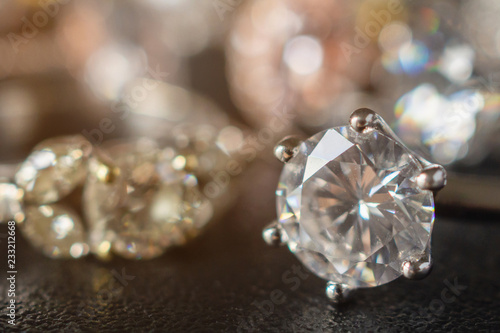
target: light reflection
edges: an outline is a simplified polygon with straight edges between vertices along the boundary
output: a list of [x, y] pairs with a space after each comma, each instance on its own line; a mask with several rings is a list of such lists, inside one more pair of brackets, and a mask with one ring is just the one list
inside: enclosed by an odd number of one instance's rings
[[63, 239], [73, 230], [74, 226], [73, 220], [67, 215], [60, 215], [56, 217], [55, 217], [52, 224], [52, 229], [55, 233], [55, 237], [58, 239]]
[[[381, 4], [374, 1], [365, 2], [353, 1], [295, 0], [291, 1], [277, 0], [252, 0], [243, 3], [236, 14], [233, 27], [229, 36], [227, 48], [228, 75], [234, 100], [242, 110], [246, 118], [257, 126], [264, 126], [273, 115], [275, 109], [284, 109], [295, 116], [294, 122], [307, 127], [321, 126], [332, 114], [327, 110], [334, 99], [344, 94], [358, 91], [368, 84], [371, 65], [378, 55], [376, 44], [370, 41], [351, 55], [346, 54], [346, 45], [353, 46], [358, 39], [357, 30], [365, 27], [366, 23], [375, 19], [368, 13]], [[380, 29], [393, 20], [392, 16]], [[362, 3], [363, 12], [358, 11]]]
[[400, 21], [396, 21], [389, 24], [383, 28], [380, 34], [378, 42], [380, 47], [383, 51], [391, 53], [395, 52], [408, 44], [412, 42], [412, 32], [408, 25]]
[[323, 63], [323, 49], [320, 43], [316, 38], [309, 36], [299, 36], [290, 40], [285, 46], [283, 58], [285, 62], [292, 71], [300, 75], [309, 75], [319, 70]]
[[461, 44], [455, 45], [451, 44], [446, 46], [439, 62], [439, 69], [440, 73], [454, 83], [464, 82], [468, 80], [472, 75], [475, 56], [475, 52], [471, 46], [466, 44]]
[[14, 184], [8, 182], [4, 179], [0, 177], [0, 224], [9, 221], [13, 220], [18, 223], [22, 223], [25, 218], [22, 202], [24, 195], [24, 191], [20, 189]]
[[121, 94], [124, 87], [135, 78], [143, 75], [147, 67], [147, 55], [140, 49], [130, 45], [108, 45], [103, 48], [95, 52], [89, 59], [87, 63], [85, 76], [86, 81], [97, 96], [103, 99], [115, 101]]
[[222, 23], [210, 0], [187, 0], [181, 1], [153, 0], [142, 2], [124, 0], [92, 1], [75, 2], [72, 6], [61, 6], [61, 12], [56, 19], [56, 39], [61, 48], [68, 71], [77, 79], [84, 81], [100, 100], [115, 102], [120, 96], [121, 89], [135, 79], [146, 75], [158, 79], [150, 69], [160, 68], [162, 73], [168, 73], [168, 77], [162, 77], [163, 80], [177, 80], [181, 82], [185, 80], [186, 70], [182, 62], [183, 58], [192, 56], [202, 51], [219, 39], [226, 24]]
[[428, 48], [422, 43], [418, 41], [413, 41], [410, 45], [405, 45], [400, 49], [399, 54], [399, 59], [402, 71], [407, 74], [412, 75], [416, 75], [420, 73], [425, 70], [428, 63], [430, 57]]
[[[379, 90], [380, 96], [394, 104], [394, 109], [397, 119], [397, 131], [406, 143], [428, 155], [432, 160], [444, 164], [452, 164], [460, 161], [467, 164], [480, 163], [491, 150], [488, 139], [495, 130], [495, 124], [498, 120], [498, 107], [493, 111], [488, 111], [488, 106], [497, 94], [495, 86], [491, 85], [490, 79], [472, 76], [481, 72], [481, 59], [485, 54], [463, 35], [464, 16], [459, 14], [460, 4], [448, 1], [437, 3], [411, 4], [411, 10], [415, 15], [410, 16], [408, 22], [394, 22], [384, 28], [379, 36], [378, 43], [383, 54], [372, 72], [372, 82]], [[490, 62], [489, 69], [493, 68], [495, 62]]]
[[[384, 28], [381, 33], [378, 42], [383, 53], [380, 60], [383, 67], [389, 73], [393, 75], [404, 75], [407, 83], [415, 79], [418, 84], [430, 79], [425, 75], [429, 73], [438, 73], [451, 83], [465, 82], [472, 76], [475, 58], [475, 51], [461, 35], [458, 30], [446, 25], [454, 21], [453, 6], [441, 8], [437, 4], [432, 7], [423, 6], [415, 8], [416, 13], [409, 22], [394, 22]], [[372, 82], [380, 82], [383, 78], [377, 77]]]
[[[467, 157], [469, 152], [474, 151], [475, 163], [481, 163], [479, 152], [483, 152], [482, 157], [488, 152], [485, 143], [491, 132], [491, 127], [488, 131], [487, 124], [493, 120], [497, 121], [500, 114], [500, 107], [498, 103], [499, 94], [495, 94], [475, 88], [462, 88], [448, 96], [442, 95], [432, 84], [423, 84], [401, 97], [394, 110], [398, 118], [397, 131], [404, 141], [413, 147], [420, 148], [422, 143], [434, 162], [445, 164], [454, 163]], [[473, 150], [470, 144], [474, 144]]]

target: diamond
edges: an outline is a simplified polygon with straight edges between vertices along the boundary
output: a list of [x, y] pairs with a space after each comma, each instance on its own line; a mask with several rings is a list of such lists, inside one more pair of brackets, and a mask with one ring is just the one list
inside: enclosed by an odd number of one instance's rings
[[96, 152], [89, 162], [89, 175], [84, 192], [84, 205], [90, 228], [91, 251], [100, 256], [106, 256], [110, 250], [126, 258], [141, 259], [152, 258], [160, 255], [170, 246], [181, 244], [194, 235], [208, 222], [212, 215], [212, 205], [199, 191], [196, 177], [173, 168], [170, 157], [176, 154], [163, 154], [155, 142], [147, 139], [141, 139], [137, 141], [117, 144], [107, 148], [106, 154]]
[[402, 265], [406, 259], [430, 253], [430, 241], [434, 218], [434, 204], [432, 192], [419, 189], [414, 181], [423, 169], [417, 159], [393, 139], [375, 130], [360, 134], [349, 127], [340, 127], [321, 132], [302, 143], [297, 153], [284, 167], [277, 191], [277, 210], [280, 224], [284, 230], [289, 248], [312, 272], [325, 279], [354, 288], [375, 286], [387, 283], [402, 275]]
[[77, 186], [82, 184], [86, 176], [86, 163], [92, 150], [91, 144], [82, 136], [76, 135], [49, 139], [42, 142], [33, 149], [33, 151], [17, 172], [15, 178], [17, 185], [25, 191], [25, 202], [41, 205], [53, 203], [64, 197], [74, 190]]
[[26, 209], [26, 221], [20, 224], [21, 230], [23, 234], [31, 243], [35, 247], [41, 249], [44, 254], [53, 258], [79, 258], [88, 254], [89, 248], [86, 241], [87, 235], [82, 222], [78, 215], [67, 207], [60, 205], [44, 205], [42, 206], [28, 206]]
[[24, 193], [22, 189], [20, 189], [14, 184], [9, 183], [0, 179], [0, 223], [8, 222], [12, 220], [19, 223], [24, 221], [25, 215], [23, 209], [22, 204]]

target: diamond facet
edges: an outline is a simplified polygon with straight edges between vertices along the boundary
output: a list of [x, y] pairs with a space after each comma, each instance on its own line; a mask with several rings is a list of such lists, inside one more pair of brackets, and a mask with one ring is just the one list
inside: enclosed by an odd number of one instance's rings
[[82, 136], [76, 135], [45, 140], [35, 147], [33, 151], [17, 172], [15, 178], [17, 185], [25, 191], [25, 202], [41, 205], [55, 202], [67, 195], [78, 186], [82, 184], [86, 176], [86, 163], [92, 150], [91, 144]]
[[350, 127], [340, 127], [321, 132], [302, 143], [297, 154], [284, 167], [277, 191], [277, 209], [279, 220], [287, 236], [289, 248], [312, 272], [325, 279], [354, 288], [375, 286], [387, 283], [402, 275], [402, 264], [406, 259], [429, 252], [431, 235], [434, 219], [434, 204], [432, 192], [418, 189], [415, 180], [423, 169], [414, 156], [393, 139], [375, 130], [359, 134]]

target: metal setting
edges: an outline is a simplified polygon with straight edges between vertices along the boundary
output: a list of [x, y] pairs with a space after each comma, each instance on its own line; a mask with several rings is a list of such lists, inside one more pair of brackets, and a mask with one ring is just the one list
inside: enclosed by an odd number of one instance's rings
[[347, 285], [343, 284], [339, 284], [335, 282], [331, 281], [327, 283], [327, 284], [325, 292], [326, 292], [326, 296], [335, 304], [339, 304], [345, 301], [349, 296], [353, 288], [349, 288]]
[[420, 155], [408, 148], [404, 143], [394, 132], [384, 119], [374, 111], [367, 108], [360, 108], [353, 112], [350, 117], [350, 126], [356, 131], [361, 133], [373, 130], [375, 130], [391, 138], [400, 144], [408, 152], [417, 158], [423, 169], [424, 169], [417, 179], [417, 184], [421, 189], [434, 191], [435, 193], [445, 187], [447, 182], [447, 174], [445, 169], [440, 165], [432, 163]]
[[283, 163], [287, 163], [296, 154], [297, 150], [300, 145], [302, 141], [298, 138], [293, 136], [288, 136], [283, 139], [275, 146], [274, 150], [274, 154], [277, 159]]
[[422, 257], [421, 258], [417, 258], [405, 261], [402, 265], [402, 269], [404, 277], [411, 280], [420, 280], [428, 276], [432, 270], [433, 265], [431, 258]]
[[263, 230], [262, 235], [263, 238], [266, 243], [271, 246], [278, 246], [282, 245], [286, 242], [283, 238], [284, 236], [278, 222], [276, 221], [269, 225]]
[[421, 174], [417, 177], [416, 181], [418, 186], [422, 189], [434, 191], [438, 191], [445, 187], [447, 182], [447, 175], [445, 169], [440, 165], [431, 165], [423, 170]]
[[373, 110], [366, 108], [361, 108], [356, 110], [351, 114], [349, 123], [354, 130], [358, 132], [363, 132], [374, 129], [379, 118], [377, 114]]

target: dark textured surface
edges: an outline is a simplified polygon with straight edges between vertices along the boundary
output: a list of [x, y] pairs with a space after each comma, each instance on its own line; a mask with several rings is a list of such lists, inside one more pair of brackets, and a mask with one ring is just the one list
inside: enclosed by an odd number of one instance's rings
[[[17, 326], [13, 329], [7, 325], [6, 308], [6, 241], [0, 237], [0, 331], [112, 332], [141, 331], [196, 332], [369, 332], [500, 332], [500, 231], [499, 216], [466, 212], [456, 207], [447, 212], [438, 206], [438, 219], [434, 229], [433, 246], [435, 269], [427, 279], [415, 282], [402, 279], [378, 288], [361, 290], [354, 294], [352, 300], [337, 310], [324, 297], [324, 281], [305, 273], [296, 259], [286, 248], [274, 249], [266, 247], [260, 236], [261, 229], [275, 217], [274, 196], [280, 165], [273, 161], [259, 161], [243, 177], [237, 204], [189, 246], [175, 250], [156, 260], [139, 262], [118, 259], [108, 263], [102, 263], [92, 258], [76, 261], [59, 261], [47, 259], [32, 249], [21, 237], [17, 237], [17, 289], [18, 311]], [[193, 81], [195, 88], [214, 98], [225, 109], [234, 111], [224, 83], [220, 79], [225, 71], [221, 54], [211, 53], [193, 61]], [[75, 123], [59, 114], [57, 121], [44, 122], [42, 137], [77, 132], [81, 129], [60, 125]], [[0, 142], [1, 158], [9, 157], [11, 152], [24, 157], [27, 153], [13, 149], [12, 143]], [[465, 289], [454, 295], [448, 285], [456, 282]], [[92, 128], [92, 124], [76, 123], [83, 128]], [[6, 226], [0, 226], [0, 234], [5, 234]], [[284, 296], [276, 297], [276, 290], [283, 292]], [[269, 307], [272, 298], [279, 303]], [[123, 269], [128, 279], [121, 278]], [[293, 268], [300, 268], [299, 273], [294, 273]]]
[[[17, 286], [18, 316], [16, 329], [24, 331], [113, 331], [226, 332], [243, 331], [288, 332], [325, 332], [334, 331], [357, 332], [413, 332], [417, 331], [489, 332], [500, 331], [500, 224], [492, 223], [493, 215], [482, 221], [479, 215], [460, 219], [438, 215], [433, 241], [435, 269], [427, 279], [416, 282], [400, 279], [382, 287], [355, 292], [351, 301], [337, 310], [330, 305], [323, 293], [325, 282], [301, 270], [296, 274], [292, 271], [299, 262], [284, 248], [278, 249], [266, 248], [260, 237], [260, 229], [275, 217], [273, 192], [280, 167], [277, 163], [260, 161], [242, 178], [243, 190], [236, 205], [201, 237], [186, 247], [173, 251], [156, 260], [140, 262], [121, 260], [103, 263], [91, 258], [79, 261], [56, 261], [45, 258], [30, 248], [22, 239], [18, 238]], [[1, 239], [1, 293], [5, 296], [5, 240]], [[3, 297], [0, 324], [4, 331], [8, 328]], [[462, 287], [457, 298], [447, 285], [457, 283]], [[123, 283], [113, 275], [120, 275], [123, 269], [130, 278]], [[283, 295], [277, 298], [273, 290], [281, 290]], [[269, 307], [271, 298], [279, 303]], [[256, 305], [268, 305], [263, 311]]]

